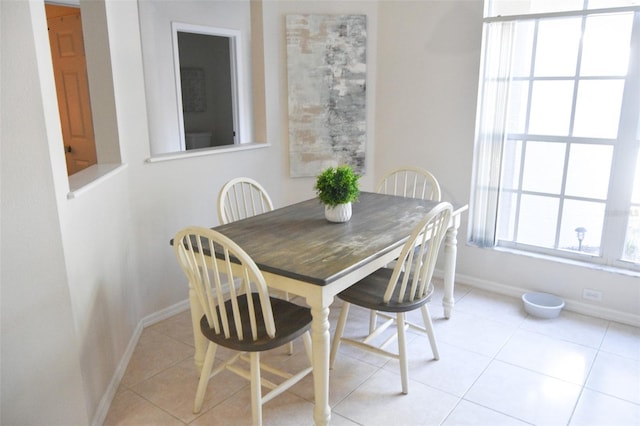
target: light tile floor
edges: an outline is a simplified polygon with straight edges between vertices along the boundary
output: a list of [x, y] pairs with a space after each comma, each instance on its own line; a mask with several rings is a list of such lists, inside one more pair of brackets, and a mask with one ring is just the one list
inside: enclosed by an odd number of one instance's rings
[[[442, 318], [440, 283], [430, 307], [441, 357], [439, 361], [433, 361], [426, 336], [409, 333], [409, 395], [401, 395], [398, 363], [343, 345], [330, 376], [330, 403], [332, 407], [332, 424], [343, 425], [640, 425], [640, 328], [563, 311], [557, 319], [543, 320], [527, 316], [519, 300], [460, 285], [456, 286], [456, 304], [451, 320]], [[209, 384], [200, 414], [192, 414], [197, 379], [193, 359], [193, 341], [189, 312], [183, 312], [144, 330], [106, 418], [105, 425], [242, 425], [251, 423], [249, 382], [229, 372], [220, 373]], [[308, 377], [263, 407], [265, 425], [312, 425], [313, 405], [312, 378]], [[269, 363], [294, 369], [306, 362], [302, 345], [298, 340], [292, 357], [282, 347], [263, 356]], [[368, 312], [352, 307], [345, 336], [367, 328]], [[336, 300], [330, 314], [333, 333], [340, 307]], [[224, 359], [230, 354], [221, 349], [216, 356]]]

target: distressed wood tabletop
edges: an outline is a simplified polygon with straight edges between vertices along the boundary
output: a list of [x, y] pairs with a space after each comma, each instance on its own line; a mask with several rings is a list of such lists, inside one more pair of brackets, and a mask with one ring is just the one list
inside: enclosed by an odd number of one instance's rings
[[214, 229], [229, 237], [245, 250], [262, 270], [295, 279], [319, 285], [326, 285], [376, 258], [385, 254], [404, 243], [417, 223], [435, 206], [438, 202], [365, 192], [361, 192], [359, 200], [352, 204], [353, 213], [351, 219], [344, 223], [330, 223], [324, 217], [324, 207], [317, 198], [290, 205], [270, 212], [216, 227]]

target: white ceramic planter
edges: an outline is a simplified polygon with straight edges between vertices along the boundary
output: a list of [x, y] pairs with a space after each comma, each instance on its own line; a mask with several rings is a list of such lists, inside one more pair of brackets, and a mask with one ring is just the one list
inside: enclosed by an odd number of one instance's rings
[[343, 204], [340, 204], [334, 207], [331, 207], [325, 204], [325, 216], [328, 221], [337, 223], [346, 222], [351, 218], [352, 214], [352, 207], [351, 202]]

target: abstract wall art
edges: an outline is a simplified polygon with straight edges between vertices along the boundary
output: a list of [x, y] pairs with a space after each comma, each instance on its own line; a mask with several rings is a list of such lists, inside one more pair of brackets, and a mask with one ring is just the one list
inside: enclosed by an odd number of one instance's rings
[[346, 164], [351, 165], [357, 173], [363, 174], [365, 165], [366, 131], [366, 15], [286, 15], [289, 128], [290, 175], [294, 177], [317, 176], [325, 167]]

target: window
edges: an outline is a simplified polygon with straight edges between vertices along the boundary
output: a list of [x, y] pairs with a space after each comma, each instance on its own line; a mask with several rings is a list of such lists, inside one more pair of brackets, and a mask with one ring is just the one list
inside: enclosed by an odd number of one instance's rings
[[185, 150], [207, 148], [238, 143], [241, 131], [238, 103], [238, 76], [242, 69], [239, 65], [235, 47], [239, 44], [240, 32], [232, 30], [179, 23], [175, 22], [172, 24], [174, 48], [174, 61], [176, 80], [180, 134], [180, 149]]
[[[55, 34], [54, 49], [59, 49], [58, 54], [66, 59], [64, 66], [56, 64], [54, 71], [67, 73], [61, 81], [66, 85], [67, 102], [58, 109], [68, 109], [67, 114], [60, 118], [68, 123], [61, 123], [69, 175], [69, 189], [68, 198], [75, 198], [91, 189], [94, 185], [125, 167], [121, 160], [120, 142], [114, 129], [118, 129], [114, 93], [114, 82], [113, 71], [107, 59], [111, 57], [109, 44], [107, 16], [103, 2], [83, 2], [78, 9], [78, 0], [57, 0], [55, 6], [47, 1], [45, 9], [58, 9], [58, 14], [71, 7], [75, 9], [73, 20], [82, 18], [82, 31], [80, 36], [78, 24], [73, 27], [77, 37], [70, 37], [69, 28], [63, 28]], [[86, 61], [86, 71], [76, 69], [70, 72], [68, 60], [74, 56], [82, 56]], [[87, 83], [89, 87], [79, 87]], [[74, 50], [81, 55], [72, 54]], [[66, 24], [72, 23], [65, 18]]]
[[[489, 16], [485, 17], [482, 72], [480, 84], [470, 234], [471, 243], [487, 247], [498, 246], [632, 269], [640, 269], [640, 7], [627, 6], [631, 1], [616, 0], [600, 1], [589, 0], [501, 2], [487, 1]], [[555, 12], [541, 9], [548, 6], [556, 7]], [[523, 9], [509, 10], [515, 4]]]
[[263, 47], [259, 29], [253, 32], [254, 17], [257, 23], [262, 13], [259, 2], [234, 1], [137, 1], [140, 30], [150, 150], [149, 162], [165, 161], [268, 147], [266, 135], [263, 73], [253, 71], [262, 64]]

